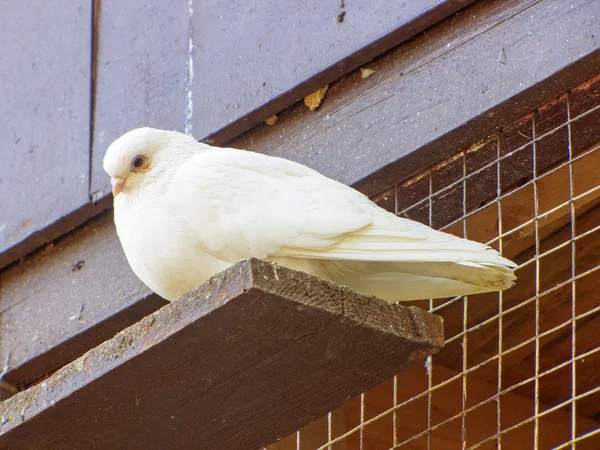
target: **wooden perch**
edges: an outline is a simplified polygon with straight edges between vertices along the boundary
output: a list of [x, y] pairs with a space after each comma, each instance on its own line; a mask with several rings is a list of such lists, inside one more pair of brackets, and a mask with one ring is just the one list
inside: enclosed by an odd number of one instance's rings
[[417, 308], [392, 305], [308, 275], [252, 258], [235, 265], [175, 302], [160, 309], [60, 370], [42, 383], [16, 395], [0, 405], [2, 421], [0, 448], [72, 449], [89, 448], [125, 448], [134, 449], [190, 448], [247, 449], [258, 448], [284, 437], [337, 407], [346, 400], [392, 376], [415, 360], [437, 352], [444, 345], [442, 319]]

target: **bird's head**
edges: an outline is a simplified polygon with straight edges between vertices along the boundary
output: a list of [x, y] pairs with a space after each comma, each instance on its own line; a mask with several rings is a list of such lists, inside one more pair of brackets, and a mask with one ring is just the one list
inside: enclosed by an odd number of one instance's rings
[[103, 161], [103, 167], [111, 178], [112, 192], [115, 197], [122, 191], [131, 191], [155, 178], [175, 159], [193, 151], [198, 144], [196, 140], [192, 137], [181, 133], [150, 128], [139, 128], [128, 132], [117, 139], [109, 146]]

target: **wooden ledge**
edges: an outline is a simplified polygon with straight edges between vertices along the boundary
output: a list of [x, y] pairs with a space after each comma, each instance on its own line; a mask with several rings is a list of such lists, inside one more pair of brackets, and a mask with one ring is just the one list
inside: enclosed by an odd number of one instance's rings
[[0, 405], [1, 423], [0, 448], [72, 449], [89, 448], [186, 448], [253, 449], [271, 443], [306, 425], [349, 399], [399, 372], [411, 362], [437, 352], [443, 345], [443, 324], [440, 318], [417, 308], [392, 305], [309, 275], [252, 258], [238, 263], [175, 302], [162, 308], [66, 366], [44, 382], [14, 396]]

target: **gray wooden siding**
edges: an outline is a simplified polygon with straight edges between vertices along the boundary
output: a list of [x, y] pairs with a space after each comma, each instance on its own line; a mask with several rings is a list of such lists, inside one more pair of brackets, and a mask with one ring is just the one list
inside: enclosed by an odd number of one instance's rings
[[89, 126], [90, 106], [91, 6], [89, 2], [73, 3], [65, 0], [57, 2], [41, 2], [33, 0], [3, 2], [0, 8], [0, 253], [88, 202], [89, 182]]
[[435, 0], [352, 2], [311, 0], [299, 3], [295, 0], [273, 1], [156, 0], [61, 2], [46, 3], [29, 0], [0, 5], [0, 137], [0, 208], [0, 268], [77, 226], [108, 206], [92, 207], [92, 203], [109, 196], [108, 180], [100, 165], [108, 143], [125, 131], [143, 125], [188, 131], [200, 139], [209, 136], [219, 143], [234, 137], [312, 92], [460, 9], [474, 0]]

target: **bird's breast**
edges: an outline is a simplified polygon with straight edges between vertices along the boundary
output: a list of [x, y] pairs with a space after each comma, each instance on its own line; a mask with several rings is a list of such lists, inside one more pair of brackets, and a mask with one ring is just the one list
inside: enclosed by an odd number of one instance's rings
[[154, 207], [138, 208], [124, 204], [119, 207], [115, 204], [115, 221], [117, 232], [127, 259], [134, 273], [152, 290], [162, 297], [171, 301], [176, 299], [188, 291], [198, 286], [220, 271], [226, 269], [230, 264], [215, 257], [203, 249], [198, 235], [186, 225], [170, 218], [159, 208]]

